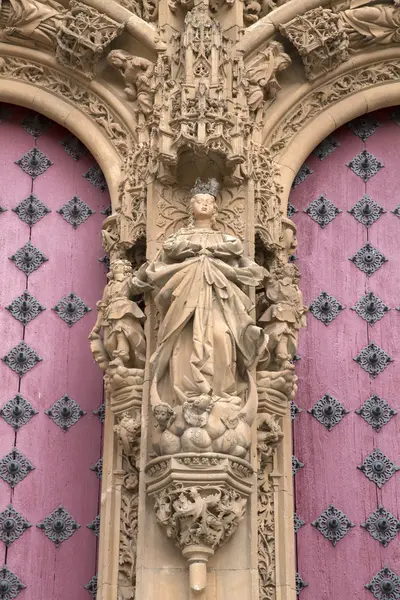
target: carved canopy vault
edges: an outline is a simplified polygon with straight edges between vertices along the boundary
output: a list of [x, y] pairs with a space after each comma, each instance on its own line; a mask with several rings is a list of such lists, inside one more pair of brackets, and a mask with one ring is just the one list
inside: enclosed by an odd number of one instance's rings
[[[103, 222], [103, 245], [111, 260], [111, 273], [90, 338], [94, 358], [104, 372], [107, 398], [97, 599], [104, 600], [158, 598], [199, 598], [295, 599], [295, 588], [289, 404], [297, 389], [293, 366], [299, 329], [305, 325], [305, 309], [299, 289], [297, 268], [288, 260], [296, 249], [295, 227], [285, 216], [290, 186], [305, 157], [327, 135], [349, 119], [381, 107], [400, 103], [400, 9], [396, 2], [370, 4], [361, 0], [331, 2], [292, 0], [129, 0], [111, 1], [0, 0], [0, 100], [36, 109], [71, 130], [92, 152], [105, 174], [112, 198], [112, 214]], [[228, 337], [212, 333], [214, 324]], [[214, 355], [221, 361], [214, 370]]]

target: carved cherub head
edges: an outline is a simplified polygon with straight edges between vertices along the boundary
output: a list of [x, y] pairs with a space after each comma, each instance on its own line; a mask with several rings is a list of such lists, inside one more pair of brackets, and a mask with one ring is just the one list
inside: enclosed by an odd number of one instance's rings
[[219, 187], [219, 182], [215, 179], [211, 179], [205, 182], [197, 179], [194, 186], [190, 192], [190, 204], [189, 208], [190, 216], [190, 225], [192, 225], [196, 222], [200, 221], [210, 221], [213, 229], [216, 225], [216, 217], [218, 210], [217, 211], [216, 196], [218, 195]]
[[117, 259], [119, 260], [112, 261], [110, 265], [110, 271], [107, 275], [109, 280], [122, 281], [127, 277], [131, 277], [133, 272], [131, 263], [127, 260], [121, 259]]
[[166, 429], [172, 421], [175, 415], [173, 408], [167, 403], [162, 402], [155, 405], [152, 408], [153, 415], [156, 420], [158, 424], [162, 429]]

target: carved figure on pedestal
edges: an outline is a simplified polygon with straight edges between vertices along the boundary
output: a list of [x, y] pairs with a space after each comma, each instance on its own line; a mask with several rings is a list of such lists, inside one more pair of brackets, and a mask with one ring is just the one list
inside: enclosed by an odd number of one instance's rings
[[14, 43], [23, 43], [24, 39], [45, 47], [55, 47], [57, 33], [64, 15], [67, 11], [60, 3], [55, 0], [0, 0], [0, 41]]
[[[145, 339], [142, 324], [146, 316], [133, 300], [134, 290], [132, 283], [132, 267], [128, 260], [116, 260], [111, 263], [111, 269], [108, 275], [109, 282], [106, 287], [101, 301], [97, 303], [98, 313], [97, 320], [89, 337], [91, 341], [92, 352], [97, 350], [97, 357], [101, 351], [105, 357], [104, 363], [108, 364], [112, 360], [115, 365], [127, 368], [144, 368], [145, 360]], [[103, 341], [99, 336], [101, 329], [103, 329]]]
[[129, 100], [136, 100], [140, 111], [145, 115], [151, 114], [153, 107], [153, 93], [151, 89], [151, 80], [154, 70], [154, 64], [147, 59], [131, 55], [127, 52], [123, 50], [112, 50], [107, 57], [108, 63], [119, 71], [124, 79], [126, 86], [124, 90]]
[[[162, 433], [158, 448], [161, 453], [192, 452], [220, 452], [242, 457], [246, 456], [251, 441], [250, 426], [256, 416], [257, 392], [249, 371], [255, 367], [265, 348], [265, 335], [249, 315], [253, 303], [242, 289], [245, 285], [255, 287], [263, 278], [264, 270], [252, 261], [243, 257], [243, 245], [237, 238], [215, 229], [216, 197], [219, 186], [214, 179], [204, 184], [198, 180], [192, 190], [190, 204], [192, 223], [167, 239], [157, 257], [143, 272], [142, 281], [138, 278], [133, 282], [142, 288], [150, 283], [158, 292], [156, 299], [161, 318], [157, 349], [152, 357], [153, 379], [151, 389], [151, 403]], [[166, 415], [162, 408], [167, 403], [175, 414]]]

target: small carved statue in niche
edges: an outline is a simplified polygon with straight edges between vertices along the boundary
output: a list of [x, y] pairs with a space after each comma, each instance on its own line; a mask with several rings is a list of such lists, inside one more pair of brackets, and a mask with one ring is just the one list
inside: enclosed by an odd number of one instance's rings
[[60, 3], [55, 0], [0, 0], [0, 41], [13, 43], [20, 43], [26, 40], [32, 41], [40, 46], [49, 47], [55, 47], [56, 43], [56, 38], [59, 27], [64, 15], [67, 11]]
[[[93, 353], [96, 361], [102, 369], [107, 368], [109, 363], [127, 369], [143, 369], [145, 362], [145, 339], [142, 324], [146, 316], [132, 299], [135, 291], [132, 284], [132, 266], [128, 260], [113, 260], [110, 266], [110, 271], [107, 276], [109, 281], [104, 291], [102, 300], [97, 303], [98, 313], [97, 319], [92, 331], [89, 336]], [[103, 339], [99, 338], [101, 329], [103, 329]]]
[[137, 101], [139, 111], [146, 115], [151, 114], [153, 107], [153, 93], [151, 89], [151, 80], [154, 70], [154, 64], [150, 61], [144, 58], [134, 56], [123, 50], [116, 49], [110, 52], [107, 58], [109, 64], [119, 71], [124, 79], [126, 86], [124, 90], [129, 100]]
[[264, 106], [266, 101], [274, 100], [277, 93], [281, 88], [278, 82], [277, 77], [278, 73], [288, 68], [291, 64], [291, 59], [284, 51], [283, 45], [275, 40], [269, 44], [265, 50], [258, 53], [247, 72], [248, 88], [248, 106], [254, 113]]
[[252, 304], [243, 288], [258, 286], [264, 277], [264, 269], [243, 256], [243, 244], [235, 237], [216, 230], [215, 223], [218, 184], [215, 179], [205, 183], [198, 180], [191, 192], [190, 207], [191, 217], [189, 226], [181, 229], [166, 240], [154, 261], [144, 268], [133, 281], [137, 289], [157, 289], [156, 301], [161, 317], [157, 348], [151, 359], [153, 374], [151, 389], [151, 401], [153, 413], [159, 424], [160, 438], [154, 449], [161, 454], [171, 454], [181, 452], [220, 452], [245, 458], [251, 441], [250, 427], [255, 418], [257, 407], [257, 391], [250, 372], [264, 353], [266, 342], [263, 330], [255, 324], [250, 315]]

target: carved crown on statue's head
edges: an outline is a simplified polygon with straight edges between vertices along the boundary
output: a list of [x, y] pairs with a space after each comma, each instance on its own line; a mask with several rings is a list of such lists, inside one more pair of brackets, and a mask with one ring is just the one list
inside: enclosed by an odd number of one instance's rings
[[204, 181], [199, 178], [197, 178], [194, 185], [190, 191], [190, 199], [199, 194], [208, 194], [214, 196], [212, 197], [217, 197], [219, 190], [220, 185], [216, 178], [212, 178], [207, 181]]

